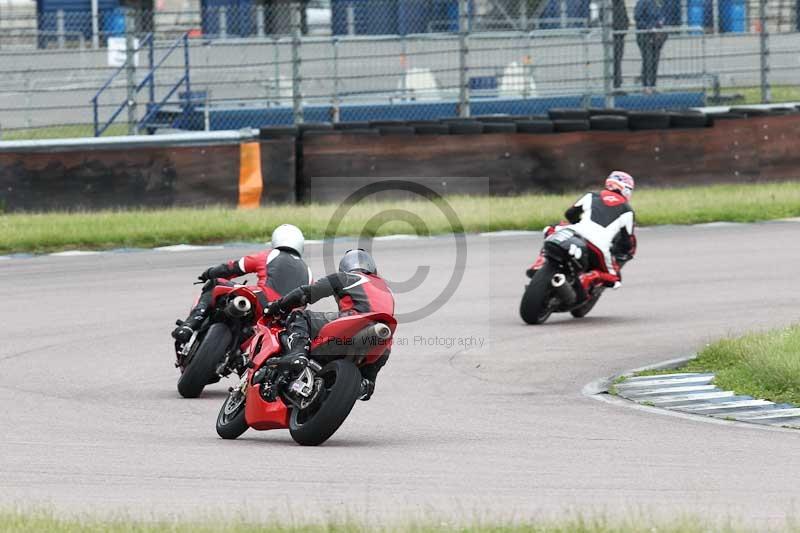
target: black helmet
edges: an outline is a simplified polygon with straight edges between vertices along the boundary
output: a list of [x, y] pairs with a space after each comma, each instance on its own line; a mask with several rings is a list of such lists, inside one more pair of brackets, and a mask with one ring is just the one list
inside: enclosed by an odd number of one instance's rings
[[377, 268], [371, 255], [363, 249], [351, 249], [346, 252], [339, 263], [339, 271], [341, 272], [362, 271], [366, 273], [373, 274], [377, 274]]

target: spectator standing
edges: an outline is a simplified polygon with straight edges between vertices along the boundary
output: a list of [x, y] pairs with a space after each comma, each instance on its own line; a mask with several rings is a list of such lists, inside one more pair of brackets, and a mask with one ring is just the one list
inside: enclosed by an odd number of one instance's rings
[[642, 64], [641, 79], [645, 92], [651, 93], [656, 84], [659, 60], [662, 48], [667, 36], [665, 32], [659, 31], [663, 28], [664, 22], [662, 5], [660, 0], [638, 0], [635, 6], [634, 15], [637, 32], [637, 41], [642, 57]]
[[614, 78], [613, 85], [615, 89], [619, 88], [622, 84], [622, 61], [624, 53], [625, 39], [625, 32], [629, 29], [630, 23], [624, 0], [612, 0], [612, 16], [613, 42]]

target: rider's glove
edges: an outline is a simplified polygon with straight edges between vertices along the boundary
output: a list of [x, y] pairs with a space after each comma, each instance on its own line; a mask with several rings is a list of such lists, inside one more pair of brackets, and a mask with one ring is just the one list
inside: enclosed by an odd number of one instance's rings
[[283, 299], [279, 299], [270, 303], [267, 309], [265, 309], [264, 314], [266, 316], [276, 316], [284, 314], [285, 312], [283, 305], [282, 306]]
[[362, 401], [368, 401], [374, 393], [375, 383], [367, 378], [363, 378], [361, 382], [361, 390], [359, 398]]
[[305, 305], [307, 301], [307, 297], [304, 291], [300, 288], [296, 288], [280, 299], [272, 302], [264, 314], [273, 316], [283, 314], [295, 308]]
[[198, 280], [205, 282], [214, 277], [212, 271], [215, 267], [210, 267], [204, 271], [198, 276]]

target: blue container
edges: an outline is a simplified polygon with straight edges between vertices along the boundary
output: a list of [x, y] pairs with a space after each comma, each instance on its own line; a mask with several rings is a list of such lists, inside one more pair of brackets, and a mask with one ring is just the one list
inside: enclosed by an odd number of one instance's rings
[[[678, 26], [682, 25], [681, 14], [681, 0], [664, 0], [662, 8], [662, 15], [664, 18], [665, 25], [670, 26]], [[688, 18], [688, 11], [687, 16]]]
[[353, 12], [353, 33], [359, 35], [395, 35], [399, 33], [398, 26], [398, 0], [333, 0], [331, 5], [332, 13], [332, 31], [334, 35], [346, 35], [350, 32], [348, 16], [348, 10]]
[[[568, 18], [576, 21], [568, 22], [568, 27], [586, 27], [588, 22], [590, 9], [590, 0], [567, 0], [566, 10]], [[578, 23], [577, 19], [581, 19], [583, 21]]]
[[710, 0], [688, 0], [687, 5], [687, 26], [702, 28], [711, 27], [713, 23], [712, 10], [712, 5]]
[[[565, 13], [565, 17], [569, 19], [581, 19], [581, 23], [574, 20], [568, 21], [566, 27], [585, 27], [588, 23], [590, 8], [590, 0], [566, 0]], [[548, 0], [539, 17], [548, 21], [541, 24], [541, 29], [555, 29], [562, 28], [561, 21], [561, 0]]]
[[[87, 41], [91, 39], [92, 24], [91, 15], [91, 0], [37, 0], [37, 28], [40, 32], [38, 37], [39, 47], [47, 47], [49, 43], [57, 42], [58, 18], [58, 11], [64, 11], [64, 29], [66, 39], [73, 39], [81, 33]], [[105, 31], [105, 16], [119, 6], [119, 0], [98, 0], [100, 23], [100, 32]], [[123, 34], [124, 32], [124, 18], [123, 20]]]
[[[204, 35], [218, 36], [224, 34], [228, 36], [249, 36], [255, 34], [255, 9], [253, 0], [201, 0], [202, 19], [201, 26]], [[222, 27], [222, 8], [224, 8], [225, 18], [225, 28]]]
[[107, 10], [101, 13], [102, 17], [102, 31], [108, 36], [123, 36], [125, 33], [125, 11], [121, 8], [117, 7], [110, 10]]
[[431, 24], [436, 22], [434, 20], [435, 7], [430, 0], [398, 0], [397, 7], [397, 18], [398, 32], [402, 35], [424, 33], [431, 31]]
[[470, 91], [485, 91], [496, 90], [498, 86], [498, 81], [496, 76], [477, 76], [469, 78], [469, 87]]
[[746, 31], [746, 9], [744, 0], [719, 0], [720, 32], [733, 32], [742, 33]]

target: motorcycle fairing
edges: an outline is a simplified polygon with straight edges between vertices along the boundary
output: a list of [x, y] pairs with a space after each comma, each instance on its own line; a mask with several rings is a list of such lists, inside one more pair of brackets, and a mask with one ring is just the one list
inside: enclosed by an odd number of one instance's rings
[[[396, 319], [391, 315], [384, 313], [366, 313], [342, 317], [330, 322], [321, 328], [320, 332], [313, 340], [311, 346], [311, 352], [318, 348], [327, 348], [331, 345], [346, 348], [356, 335], [365, 328], [375, 323], [385, 323], [394, 334], [397, 324]], [[370, 347], [366, 355], [364, 364], [369, 364], [374, 362], [383, 355], [385, 351], [392, 346], [392, 338]]]

